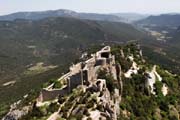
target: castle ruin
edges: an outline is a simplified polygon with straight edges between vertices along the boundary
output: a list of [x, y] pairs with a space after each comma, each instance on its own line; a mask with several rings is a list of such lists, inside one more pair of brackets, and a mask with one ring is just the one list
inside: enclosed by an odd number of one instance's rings
[[52, 100], [56, 98], [60, 95], [61, 96], [63, 96], [69, 93], [75, 88], [80, 85], [89, 85], [95, 83], [97, 80], [97, 71], [101, 68], [108, 68], [109, 72], [111, 72], [115, 80], [117, 80], [116, 68], [115, 63], [115, 56], [111, 54], [111, 50], [110, 46], [106, 46], [99, 51], [94, 54], [92, 54], [92, 57], [84, 62], [81, 62], [71, 66], [69, 72], [65, 74], [61, 77], [57, 81], [66, 80], [67, 82], [66, 86], [65, 86], [60, 89], [54, 89], [53, 87], [54, 83], [47, 87], [42, 90], [39, 97], [38, 98], [38, 102], [42, 102]]

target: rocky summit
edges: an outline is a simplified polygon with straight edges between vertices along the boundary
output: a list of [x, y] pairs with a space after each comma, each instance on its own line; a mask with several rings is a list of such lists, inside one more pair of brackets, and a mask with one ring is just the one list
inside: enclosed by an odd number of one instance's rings
[[179, 119], [180, 105], [179, 99], [180, 95], [178, 91], [180, 87], [179, 80], [180, 76], [173, 74], [163, 69], [157, 65], [150, 64], [143, 56], [143, 52], [138, 44], [131, 44], [124, 46], [118, 46], [114, 45], [110, 46], [105, 46], [95, 53], [85, 52], [81, 57], [81, 61], [69, 67], [69, 71], [57, 79], [46, 84], [40, 92], [39, 94], [35, 95], [30, 94], [26, 96], [21, 100], [13, 104], [9, 112], [4, 116], [3, 120], [11, 120], [23, 119], [29, 120], [33, 119], [62, 120], [68, 119], [87, 120], [100, 120], [98, 119], [107, 120], [147, 119], [155, 119], [159, 120], [170, 119]]

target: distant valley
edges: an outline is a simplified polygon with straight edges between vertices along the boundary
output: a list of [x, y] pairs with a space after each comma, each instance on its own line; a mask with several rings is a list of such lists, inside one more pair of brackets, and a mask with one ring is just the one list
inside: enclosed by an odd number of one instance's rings
[[[148, 52], [150, 51], [154, 51], [155, 52], [148, 53], [150, 55], [152, 59], [153, 59], [160, 64], [161, 64], [166, 68], [168, 68], [174, 71], [179, 73], [180, 59], [180, 55], [178, 51], [180, 50], [179, 46], [180, 46], [179, 28], [180, 24], [179, 19], [180, 21], [180, 14], [161, 14], [163, 15], [150, 16], [142, 20], [141, 20], [134, 22], [134, 23], [145, 31], [156, 39], [155, 40], [144, 43], [147, 44], [148, 42], [148, 45], [146, 45], [147, 49]], [[160, 58], [156, 58], [157, 56], [161, 56]], [[168, 65], [171, 64], [170, 66]]]
[[143, 50], [144, 58], [149, 62], [153, 64], [158, 64], [163, 68], [168, 70], [173, 73], [178, 74], [180, 73], [180, 47], [180, 15], [165, 15], [153, 16], [137, 14], [123, 13], [107, 14], [85, 13], [79, 13], [69, 10], [56, 10], [52, 11], [32, 12], [20, 12], [2, 16], [0, 16], [0, 91], [0, 116], [4, 115], [10, 104], [18, 100], [28, 93], [29, 91], [40, 90], [43, 83], [56, 79], [66, 71], [67, 66], [82, 60], [80, 58], [83, 53], [93, 48], [95, 49], [105, 45], [122, 45], [132, 43], [139, 43]]
[[43, 83], [60, 76], [62, 72], [66, 70], [67, 66], [71, 65], [75, 61], [79, 60], [80, 55], [90, 47], [97, 46], [97, 45], [114, 44], [114, 43], [119, 44], [127, 43], [127, 41], [134, 41], [143, 39], [146, 35], [141, 31], [137, 29], [131, 25], [125, 23], [119, 22], [100, 21], [80, 19], [69, 17], [50, 17], [37, 20], [23, 19], [18, 18], [14, 20], [4, 20], [0, 21], [0, 64], [1, 68], [0, 73], [1, 78], [0, 81], [0, 94], [2, 95], [0, 98], [0, 111], [5, 111], [9, 106], [12, 102], [16, 101], [26, 94], [30, 91], [35, 90], [39, 90]]

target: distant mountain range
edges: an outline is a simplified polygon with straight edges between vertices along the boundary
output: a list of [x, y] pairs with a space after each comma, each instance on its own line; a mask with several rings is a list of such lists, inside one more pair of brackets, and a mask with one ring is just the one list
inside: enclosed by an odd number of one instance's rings
[[106, 14], [88, 13], [81, 13], [70, 10], [60, 9], [58, 10], [52, 10], [44, 11], [26, 12], [19, 12], [6, 15], [0, 16], [0, 20], [11, 21], [17, 19], [24, 19], [37, 20], [49, 17], [71, 17], [81, 19], [95, 20], [102, 21], [120, 22], [132, 23], [132, 22], [140, 20], [145, 18], [149, 16], [148, 14], [144, 14], [130, 13], [114, 13]]
[[146, 18], [151, 15], [147, 14], [144, 14], [132, 13], [115, 13], [111, 15], [115, 15], [119, 17], [123, 18], [129, 23], [141, 20]]
[[12, 20], [10, 21], [17, 19], [24, 19], [37, 20], [49, 17], [70, 17], [82, 19], [96, 20], [105, 21], [120, 22], [124, 21], [124, 19], [120, 17], [114, 15], [106, 14], [87, 13], [78, 13], [74, 11], [61, 9], [59, 10], [53, 10], [38, 12], [21, 12], [13, 13], [8, 15], [0, 16], [0, 20], [9, 20], [7, 21]]
[[179, 26], [180, 24], [180, 14], [161, 14], [163, 15], [154, 16], [150, 16], [145, 19], [143, 19], [137, 22], [139, 24], [144, 24], [148, 25], [152, 24], [150, 25], [165, 26]]
[[50, 10], [44, 11], [26, 12], [18, 12], [6, 15], [0, 16], [0, 21], [11, 21], [16, 19], [20, 19], [37, 20], [52, 17], [71, 17], [79, 19], [83, 19], [99, 21], [119, 22], [131, 23], [144, 24], [164, 25], [175, 26], [179, 26], [180, 24], [180, 14], [176, 13], [170, 14], [152, 15], [148, 14], [128, 13], [111, 13], [107, 14], [89, 13], [83, 13], [77, 12], [70, 10], [62, 9], [58, 9], [60, 10]]

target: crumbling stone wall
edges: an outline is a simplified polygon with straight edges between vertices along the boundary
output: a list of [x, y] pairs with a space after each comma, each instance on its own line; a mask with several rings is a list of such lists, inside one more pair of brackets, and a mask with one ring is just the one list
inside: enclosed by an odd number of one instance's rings
[[46, 89], [43, 90], [39, 98], [40, 101], [44, 101], [54, 99], [59, 95], [63, 95], [62, 96], [72, 91], [72, 89], [76, 88], [78, 85], [90, 83], [94, 83], [97, 79], [97, 68], [102, 67], [107, 67], [110, 71], [115, 79], [117, 79], [115, 61], [115, 57], [112, 55], [111, 54], [110, 48], [108, 45], [101, 50], [96, 53], [93, 57], [82, 63], [83, 62], [77, 63], [77, 64], [70, 67], [70, 71], [69, 73], [64, 75], [63, 78], [61, 76], [61, 79], [65, 79], [68, 81], [67, 87], [63, 89], [58, 90], [54, 90], [52, 89], [52, 85]]
[[48, 101], [56, 98], [60, 95], [63, 96], [69, 93], [68, 90], [68, 88], [63, 88], [65, 89], [54, 90], [50, 91], [43, 89], [40, 94], [39, 99], [39, 101]]

